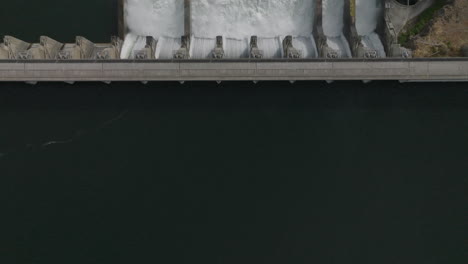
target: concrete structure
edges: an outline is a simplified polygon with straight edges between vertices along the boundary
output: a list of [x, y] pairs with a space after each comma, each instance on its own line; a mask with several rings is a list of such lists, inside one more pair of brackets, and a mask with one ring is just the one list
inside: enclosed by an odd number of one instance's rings
[[[374, 51], [365, 48], [355, 26], [356, 19], [355, 0], [345, 0], [344, 18], [345, 23], [344, 34], [351, 47], [354, 58], [340, 59], [343, 55], [329, 47], [322, 26], [322, 0], [317, 0], [313, 33], [321, 59], [304, 59], [301, 52], [293, 46], [294, 36], [287, 36], [280, 42], [282, 58], [274, 59], [264, 59], [264, 51], [259, 46], [257, 36], [251, 36], [250, 43], [249, 58], [234, 60], [225, 60], [224, 39], [221, 35], [216, 37], [216, 43], [209, 59], [203, 60], [190, 60], [192, 29], [190, 0], [184, 0], [185, 13], [184, 31], [179, 48], [166, 61], [157, 55], [158, 41], [151, 36], [141, 37], [146, 39], [146, 45], [140, 50], [135, 51], [134, 60], [120, 60], [122, 45], [121, 38], [113, 37], [110, 43], [96, 44], [81, 36], [77, 37], [75, 43], [62, 43], [45, 36], [41, 37], [39, 43], [32, 44], [7, 35], [0, 45], [0, 81], [22, 81], [26, 82], [49, 81], [62, 81], [66, 82], [85, 81], [180, 81], [200, 80], [227, 81], [248, 80], [252, 81], [269, 80], [284, 80], [288, 81], [305, 80], [365, 80], [436, 81], [446, 80], [453, 81], [468, 81], [468, 59], [409, 59], [411, 54], [397, 43], [398, 33], [393, 23], [400, 20], [395, 14], [394, 4], [395, 0], [386, 0], [385, 12], [376, 30], [383, 42], [388, 56], [397, 58], [380, 59]], [[127, 31], [124, 19], [125, 0], [119, 0], [119, 33], [122, 38]], [[413, 9], [413, 15], [421, 11], [425, 5], [419, 5], [417, 9]], [[419, 0], [428, 2], [433, 0]]]
[[[402, 57], [406, 58], [411, 57], [411, 52], [401, 47], [398, 43], [398, 34], [400, 29], [408, 20], [413, 18], [419, 14], [432, 4], [434, 0], [420, 0], [414, 5], [408, 7], [399, 3], [395, 0], [385, 0], [385, 10], [381, 20], [379, 22], [376, 31], [385, 48], [386, 55], [389, 57]], [[352, 56], [356, 58], [362, 58], [373, 59], [383, 56], [377, 51], [367, 47], [363, 43], [362, 36], [359, 36], [356, 29], [356, 0], [344, 0], [345, 4], [344, 21], [345, 27], [343, 31], [345, 37], [350, 46]], [[315, 10], [313, 34], [319, 57], [327, 59], [348, 57], [339, 50], [332, 49], [327, 43], [327, 36], [323, 33], [322, 18], [323, 0], [316, 0], [315, 5]], [[82, 45], [78, 43], [85, 42], [77, 39], [77, 44], [73, 48], [67, 43], [63, 49], [67, 51], [65, 56], [63, 56], [64, 52], [59, 53], [61, 58], [85, 59], [92, 58], [111, 59], [120, 57], [114, 53], [120, 50], [121, 45], [116, 42], [112, 43], [109, 47], [101, 47], [95, 46], [94, 50], [107, 49], [101, 53], [88, 54], [86, 44]], [[181, 44], [180, 48], [174, 51], [173, 58], [178, 59], [189, 59], [191, 52], [192, 29], [191, 6], [191, 0], [184, 0], [184, 36], [181, 37]], [[126, 0], [119, 0], [118, 6], [119, 28], [119, 35], [122, 40], [127, 32], [127, 28], [125, 20], [125, 12]], [[292, 42], [283, 41], [282, 53], [284, 58], [298, 58], [302, 57], [299, 50], [292, 47]], [[252, 36], [250, 58], [263, 58], [262, 47], [259, 47], [257, 36]], [[218, 39], [217, 46], [213, 52], [213, 58], [224, 58], [224, 49]], [[155, 58], [149, 49], [145, 48], [145, 52], [140, 52], [137, 57], [136, 55], [131, 58], [144, 59], [151, 59]], [[0, 48], [0, 58], [5, 57], [6, 52]], [[156, 46], [152, 48], [156, 51]], [[149, 46], [155, 46], [151, 43]], [[9, 58], [17, 58], [14, 56]]]
[[[345, 10], [349, 10], [349, 12], [344, 12], [344, 22], [345, 26], [344, 33], [347, 39], [350, 46], [353, 57], [358, 58], [374, 59], [383, 57], [381, 53], [380, 55], [377, 50], [372, 49], [365, 47], [362, 40], [362, 36], [359, 36], [356, 26], [356, 0], [346, 0], [345, 3]], [[380, 33], [379, 37], [382, 41], [383, 37], [382, 30], [383, 21], [380, 21], [377, 27], [377, 33]]]
[[414, 18], [420, 14], [434, 3], [434, 0], [420, 0], [414, 5], [410, 6], [406, 6], [401, 4], [394, 0], [385, 0], [384, 24], [383, 33], [384, 44], [386, 49], [387, 54], [391, 57], [400, 57], [407, 58], [412, 56], [411, 51], [407, 49], [402, 47], [398, 42], [398, 38], [399, 34], [402, 29], [410, 20]]
[[92, 42], [84, 37], [78, 36], [75, 43], [71, 44], [65, 44], [63, 48], [59, 51], [57, 59], [65, 60], [88, 59], [119, 59], [122, 43], [120, 39], [116, 37], [112, 37], [111, 43], [97, 44]]
[[283, 47], [283, 50], [284, 58], [293, 59], [298, 59], [302, 58], [302, 52], [293, 47], [293, 37], [289, 35], [285, 37], [282, 43]]
[[174, 52], [174, 54], [173, 58], [176, 59], [189, 59], [190, 57], [191, 39], [192, 35], [191, 18], [191, 0], [184, 0], [184, 36], [181, 37], [181, 45], [180, 49]]
[[191, 46], [190, 39], [191, 39], [190, 36], [182, 36], [181, 39], [181, 47], [179, 50], [175, 51], [173, 58], [176, 59], [190, 59], [190, 44]]
[[285, 81], [308, 80], [361, 80], [365, 81], [376, 80], [423, 81], [468, 81], [468, 59], [462, 58], [458, 59], [391, 59], [359, 60], [354, 59], [312, 60], [240, 60], [236, 61], [214, 60], [178, 60], [162, 61], [158, 60], [132, 61], [113, 60], [95, 61], [56, 61], [41, 60], [21, 61], [0, 61], [0, 81], [20, 81], [27, 82], [50, 81], [70, 82], [81, 81], [196, 81], [200, 80], [209, 81], [245, 81], [280, 80]]
[[59, 59], [61, 60], [94, 59], [118, 59], [120, 55], [122, 42], [119, 38], [113, 36], [110, 43], [98, 44], [93, 43], [85, 38], [80, 36], [76, 37], [76, 42], [74, 43], [64, 44], [46, 36], [41, 36], [39, 43], [32, 44], [18, 39], [11, 36], [4, 36], [4, 42], [0, 44], [0, 59], [21, 60], [45, 60], [43, 59], [55, 60]]
[[221, 36], [217, 36], [216, 39], [216, 45], [212, 53], [213, 58], [216, 59], [220, 59], [224, 58], [224, 52], [223, 41], [223, 37]]
[[[324, 58], [333, 59], [346, 57], [341, 52], [330, 47], [327, 43], [327, 37], [324, 32], [323, 27], [323, 0], [317, 0], [315, 4], [315, 10], [313, 34], [317, 48], [319, 57]], [[346, 18], [349, 14], [349, 12], [345, 10], [343, 20], [344, 18], [346, 22]], [[350, 0], [345, 0], [345, 3], [349, 3]]]
[[385, 0], [386, 10], [386, 14], [388, 21], [393, 25], [393, 29], [397, 35], [400, 33], [406, 24], [421, 14], [425, 10], [433, 4], [434, 4], [435, 0], [421, 0], [417, 1], [415, 5], [407, 5], [401, 4], [395, 0]]
[[263, 57], [263, 51], [258, 48], [258, 40], [257, 36], [252, 36], [250, 42], [250, 58], [257, 59], [262, 59]]
[[18, 39], [11, 36], [5, 36], [1, 45], [0, 43], [0, 50], [2, 50], [0, 53], [0, 59], [19, 59], [21, 53], [27, 51], [30, 47], [31, 49], [32, 44]]
[[136, 51], [135, 58], [135, 59], [142, 60], [151, 59], [155, 59], [155, 57], [157, 42], [152, 36], [147, 36], [146, 39], [146, 43], [145, 47], [141, 50]]

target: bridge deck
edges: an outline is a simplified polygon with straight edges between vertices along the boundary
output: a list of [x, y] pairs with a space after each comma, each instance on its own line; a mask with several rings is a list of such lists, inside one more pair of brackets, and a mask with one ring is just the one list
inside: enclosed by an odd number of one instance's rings
[[29, 82], [44, 81], [64, 81], [68, 82], [79, 81], [182, 81], [203, 80], [207, 81], [272, 80], [366, 80], [437, 81], [447, 80], [462, 81], [468, 81], [468, 59], [422, 59], [400, 60], [393, 59], [371, 60], [358, 60], [354, 59], [342, 60], [273, 60], [199, 61], [192, 60], [170, 61], [81, 61], [0, 61], [0, 81], [25, 81]]

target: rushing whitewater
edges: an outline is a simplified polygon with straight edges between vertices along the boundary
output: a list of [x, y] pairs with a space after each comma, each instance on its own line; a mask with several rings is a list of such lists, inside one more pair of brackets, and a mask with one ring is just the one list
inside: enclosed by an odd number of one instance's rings
[[[191, 0], [192, 33], [190, 54], [192, 58], [199, 59], [211, 58], [216, 43], [215, 36], [223, 36], [225, 58], [240, 58], [249, 56], [249, 38], [254, 35], [258, 36], [259, 49], [263, 51], [264, 58], [279, 58], [283, 56], [282, 39], [288, 35], [293, 35], [293, 45], [307, 58], [317, 57], [317, 49], [312, 35], [315, 5], [315, 0]], [[125, 17], [129, 32], [125, 39], [121, 54], [121, 58], [134, 58], [135, 52], [145, 47], [145, 36], [153, 36], [158, 42], [156, 54], [156, 58], [163, 59], [171, 59], [174, 53], [180, 46], [180, 38], [184, 33], [184, 0], [127, 0], [126, 4]], [[383, 46], [378, 36], [375, 32], [378, 20], [382, 11], [382, 0], [356, 0], [356, 27], [364, 46], [378, 50], [381, 56], [385, 56]], [[343, 33], [344, 0], [323, 0], [323, 29], [330, 47], [340, 52], [342, 57], [352, 57], [349, 45]]]
[[[287, 35], [292, 35], [298, 37], [305, 37], [310, 35], [313, 30], [314, 0], [308, 0], [192, 0], [192, 29], [195, 36], [203, 38], [213, 38], [219, 35], [223, 35], [225, 40], [225, 54], [227, 58], [232, 58], [247, 57], [249, 48], [248, 41], [251, 36], [256, 35], [259, 37], [258, 42], [259, 47], [263, 52], [264, 58], [278, 58], [282, 57], [281, 40]], [[315, 44], [313, 38], [308, 38], [312, 43], [297, 42], [305, 57], [316, 57], [316, 53]], [[194, 52], [199, 48], [196, 45]]]
[[378, 21], [382, 16], [383, 8], [382, 0], [356, 0], [356, 27], [358, 35], [362, 36], [362, 42], [364, 46], [378, 51], [380, 57], [385, 57], [386, 55], [384, 47], [378, 35], [375, 31], [377, 27]]
[[339, 52], [341, 57], [352, 57], [351, 51], [347, 40], [343, 33], [344, 23], [343, 19], [345, 10], [344, 9], [344, 0], [324, 0], [323, 3], [323, 10], [322, 21], [324, 33], [327, 37], [327, 45], [331, 48]]
[[184, 0], [126, 0], [125, 19], [129, 30], [132, 34], [144, 36], [152, 36], [156, 38], [160, 36], [179, 37], [184, 34]]
[[[263, 52], [264, 58], [282, 58], [282, 39], [287, 35], [292, 35], [296, 37], [308, 37], [313, 30], [314, 0], [196, 0], [192, 0], [192, 28], [196, 41], [194, 51], [196, 58], [204, 57], [208, 51], [206, 41], [202, 45], [198, 38], [213, 39], [220, 34], [229, 41], [225, 47], [225, 54], [227, 58], [236, 58], [248, 56], [248, 43], [250, 36], [258, 35], [258, 46]], [[304, 57], [316, 57], [315, 44], [313, 38], [306, 38], [312, 43], [304, 43], [303, 39], [295, 42], [299, 45]], [[198, 49], [203, 50], [198, 53]]]
[[[144, 47], [145, 43], [145, 38], [141, 36], [153, 36], [158, 42], [157, 58], [172, 58], [174, 43], [179, 43], [180, 48], [180, 40], [175, 40], [184, 34], [184, 0], [126, 0], [125, 19], [129, 32], [126, 37], [122, 48], [121, 57], [123, 59], [133, 58], [136, 51]], [[164, 37], [163, 41], [159, 40]]]
[[256, 35], [268, 38], [285, 35], [308, 35], [312, 32], [313, 24], [314, 0], [192, 0], [192, 27], [195, 35], [201, 37], [215, 37], [218, 35], [227, 35], [228, 37], [240, 39]]
[[[271, 58], [282, 57], [281, 40], [287, 35], [293, 35], [295, 39], [294, 43], [300, 46], [305, 57], [316, 57], [317, 54], [314, 41], [310, 36], [313, 30], [314, 0], [191, 0], [192, 35], [191, 58], [209, 58], [215, 45], [215, 36], [222, 35], [224, 40], [225, 56], [231, 58], [248, 57], [249, 52], [249, 38], [254, 35], [259, 36], [259, 48], [263, 50], [265, 58]], [[129, 33], [125, 40], [122, 53], [122, 58], [132, 58], [136, 50], [141, 47], [142, 36], [150, 35], [158, 40], [162, 37], [169, 38], [180, 38], [184, 33], [184, 0], [127, 0], [125, 16], [128, 25]], [[171, 47], [159, 47], [162, 43], [158, 41], [159, 58], [170, 58], [173, 52]]]

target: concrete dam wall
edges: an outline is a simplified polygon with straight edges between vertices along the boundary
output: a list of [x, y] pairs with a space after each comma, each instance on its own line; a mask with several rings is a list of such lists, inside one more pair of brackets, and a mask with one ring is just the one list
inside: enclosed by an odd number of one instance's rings
[[[0, 46], [0, 81], [10, 80], [27, 81], [68, 81], [93, 80], [104, 81], [127, 80], [155, 81], [160, 80], [290, 80], [339, 80], [343, 79], [374, 80], [388, 79], [401, 80], [436, 80], [454, 80], [461, 81], [468, 80], [467, 61], [462, 59], [448, 59], [433, 61], [412, 59], [410, 50], [401, 47], [397, 42], [397, 30], [394, 25], [400, 26], [402, 19], [395, 10], [404, 8], [393, 0], [256, 0], [119, 0], [119, 36], [112, 37], [108, 43], [95, 43], [81, 36], [76, 37], [75, 43], [63, 43], [43, 35], [37, 43], [29, 43], [11, 36], [5, 36]], [[439, 65], [449, 63], [450, 73]], [[418, 4], [418, 12], [428, 5]], [[432, 0], [418, 0], [427, 3]]]

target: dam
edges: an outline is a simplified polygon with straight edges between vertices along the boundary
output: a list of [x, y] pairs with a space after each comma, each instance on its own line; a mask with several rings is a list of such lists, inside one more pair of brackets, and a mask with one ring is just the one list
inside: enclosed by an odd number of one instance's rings
[[95, 43], [83, 36], [76, 37], [75, 43], [64, 43], [46, 36], [41, 36], [38, 43], [30, 43], [11, 36], [5, 36], [0, 46], [0, 81], [23, 81], [27, 82], [52, 81], [74, 82], [79, 81], [181, 81], [247, 81], [278, 80], [290, 81], [307, 80], [352, 80], [445, 81], [468, 81], [468, 58], [412, 58], [412, 51], [398, 44], [398, 33], [408, 20], [402, 13], [406, 11], [414, 17], [429, 7], [432, 0], [413, 1], [415, 5], [406, 7], [395, 0], [256, 0], [119, 0], [118, 28], [119, 36], [110, 37], [109, 43]]

